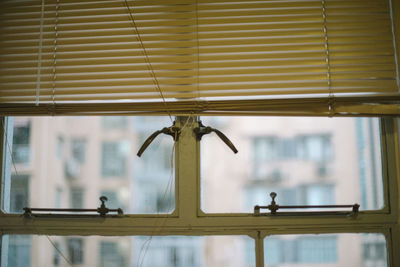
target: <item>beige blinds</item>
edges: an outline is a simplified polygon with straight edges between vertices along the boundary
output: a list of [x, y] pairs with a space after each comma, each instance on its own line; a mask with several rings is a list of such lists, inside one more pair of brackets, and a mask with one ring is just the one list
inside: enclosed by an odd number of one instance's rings
[[187, 114], [232, 115], [399, 115], [398, 73], [392, 19], [397, 13], [389, 0], [285, 0], [251, 1], [180, 0], [132, 1], [10, 0], [0, 2], [0, 115], [113, 114], [166, 114], [183, 115]]

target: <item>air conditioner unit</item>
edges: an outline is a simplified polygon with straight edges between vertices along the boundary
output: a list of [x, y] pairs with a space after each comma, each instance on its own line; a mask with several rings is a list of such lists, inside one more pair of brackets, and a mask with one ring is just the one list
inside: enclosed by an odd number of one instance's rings
[[65, 162], [64, 170], [66, 178], [75, 179], [79, 177], [80, 173], [80, 165], [76, 160], [70, 159]]
[[271, 171], [267, 177], [267, 181], [275, 183], [282, 181], [283, 176], [281, 170], [279, 169], [273, 169], [275, 170]]
[[329, 170], [327, 164], [326, 164], [320, 163], [322, 164], [318, 164], [316, 168], [316, 172], [319, 177], [326, 177], [328, 174]]
[[283, 176], [281, 171], [280, 168], [273, 168], [272, 170], [271, 166], [268, 166], [264, 165], [266, 166], [261, 166], [254, 172], [255, 174], [253, 178], [254, 180], [261, 181], [269, 182], [274, 183], [280, 182], [282, 180]]

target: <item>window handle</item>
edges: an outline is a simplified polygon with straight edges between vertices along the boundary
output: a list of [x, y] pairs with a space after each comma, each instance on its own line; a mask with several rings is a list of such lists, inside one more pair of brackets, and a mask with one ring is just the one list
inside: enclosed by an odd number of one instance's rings
[[236, 154], [238, 151], [234, 145], [229, 139], [227, 136], [217, 129], [208, 126], [204, 126], [200, 120], [199, 123], [199, 127], [194, 128], [194, 133], [195, 133], [198, 140], [201, 140], [202, 136], [206, 134], [208, 134], [212, 132], [215, 132], [220, 139]]
[[173, 137], [174, 141], [178, 141], [180, 132], [180, 128], [175, 126], [175, 121], [171, 127], [164, 127], [163, 129], [159, 130], [156, 131], [147, 138], [140, 148], [137, 154], [138, 157], [140, 157], [147, 148], [158, 135], [162, 133], [165, 134], [169, 135]]

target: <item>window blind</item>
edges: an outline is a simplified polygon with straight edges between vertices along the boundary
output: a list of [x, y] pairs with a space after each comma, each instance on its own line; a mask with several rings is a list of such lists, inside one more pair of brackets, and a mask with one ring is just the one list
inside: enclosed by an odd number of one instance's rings
[[253, 115], [320, 115], [324, 116], [399, 115], [398, 71], [393, 21], [397, 9], [388, 0], [311, 0], [227, 1], [195, 0], [113, 1], [12, 0], [1, 1], [0, 54], [0, 115], [136, 114]]

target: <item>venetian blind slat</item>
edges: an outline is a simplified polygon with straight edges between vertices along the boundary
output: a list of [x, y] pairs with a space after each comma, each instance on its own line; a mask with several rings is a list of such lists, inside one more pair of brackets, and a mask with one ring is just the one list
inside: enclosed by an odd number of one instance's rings
[[[263, 99], [293, 96], [301, 96], [306, 99], [318, 96], [397, 95], [395, 53], [389, 2], [377, 0], [325, 0], [326, 21], [321, 0], [270, 0], [242, 1], [180, 0], [128, 1], [139, 33], [133, 25], [123, 1], [59, 1], [58, 17], [56, 18], [56, 0], [47, 0], [44, 11], [39, 105], [47, 103], [59, 104], [74, 102], [81, 105], [82, 111], [89, 102], [98, 101], [113, 103], [128, 102], [147, 102], [162, 101], [155, 82], [160, 86], [166, 100], [175, 102], [191, 100], [204, 101], [224, 100], [228, 105], [238, 99]], [[2, 1], [0, 5], [0, 23], [0, 104], [29, 104], [36, 102], [38, 51], [41, 9], [41, 1], [35, 0], [20, 1]], [[239, 111], [245, 113], [246, 109], [242, 105]], [[57, 37], [54, 31], [57, 21]], [[249, 103], [248, 110], [253, 109]]]

